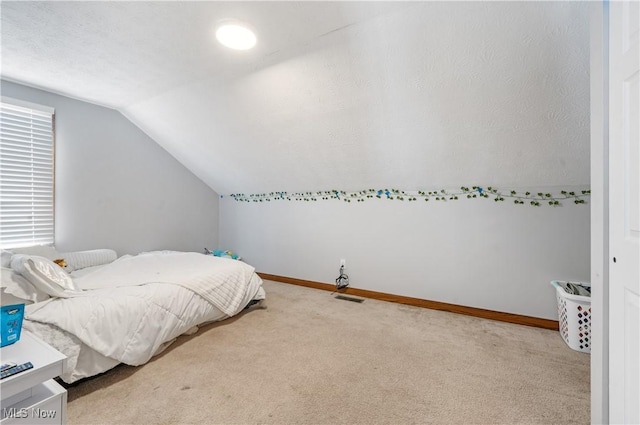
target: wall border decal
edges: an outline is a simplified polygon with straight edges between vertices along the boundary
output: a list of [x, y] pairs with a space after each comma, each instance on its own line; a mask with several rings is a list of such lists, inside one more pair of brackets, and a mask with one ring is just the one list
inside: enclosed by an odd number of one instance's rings
[[514, 204], [536, 206], [546, 205], [553, 206], [561, 206], [563, 201], [570, 201], [576, 204], [585, 204], [586, 200], [590, 195], [590, 190], [571, 191], [567, 190], [561, 190], [556, 192], [503, 190], [489, 186], [485, 188], [478, 186], [467, 187], [463, 186], [458, 189], [452, 190], [443, 189], [427, 191], [406, 191], [395, 189], [371, 189], [356, 191], [346, 191], [336, 190], [309, 192], [275, 192], [251, 194], [236, 193], [229, 196], [238, 202], [302, 201], [307, 202], [312, 202], [320, 200], [341, 200], [345, 202], [364, 202], [369, 199], [382, 199], [413, 202], [419, 200], [428, 201], [432, 200], [440, 202], [453, 201], [463, 198], [473, 199], [488, 198], [492, 199], [496, 202], [502, 202], [506, 199], [512, 200]]

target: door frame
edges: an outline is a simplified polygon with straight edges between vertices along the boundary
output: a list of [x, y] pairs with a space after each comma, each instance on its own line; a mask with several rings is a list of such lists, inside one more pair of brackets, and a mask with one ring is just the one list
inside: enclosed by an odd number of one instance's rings
[[592, 287], [591, 302], [592, 309], [591, 384], [591, 424], [609, 424], [609, 297], [609, 190], [609, 154], [609, 82], [609, 16], [608, 1], [590, 2], [590, 92], [591, 144], [590, 148], [591, 224], [591, 283]]

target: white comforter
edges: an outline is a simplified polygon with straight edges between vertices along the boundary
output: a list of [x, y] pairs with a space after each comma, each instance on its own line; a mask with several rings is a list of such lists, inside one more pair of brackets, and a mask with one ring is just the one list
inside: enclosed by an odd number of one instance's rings
[[[70, 298], [54, 298], [27, 307], [26, 320], [53, 325], [75, 336], [86, 345], [102, 355], [130, 365], [139, 365], [145, 363], [157, 352], [164, 342], [172, 340], [194, 326], [189, 301], [191, 297], [179, 295], [195, 293], [230, 317], [237, 314], [257, 291], [253, 267], [239, 261], [192, 253], [168, 252], [155, 252], [125, 257], [74, 280], [82, 292]], [[176, 286], [190, 290], [175, 291]]]

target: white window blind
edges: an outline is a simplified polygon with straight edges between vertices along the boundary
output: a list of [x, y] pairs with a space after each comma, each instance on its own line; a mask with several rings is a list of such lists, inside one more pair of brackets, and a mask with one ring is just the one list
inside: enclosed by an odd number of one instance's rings
[[37, 109], [19, 104], [9, 103], [3, 98], [0, 104], [0, 247], [7, 248], [49, 244], [54, 243], [54, 198], [53, 111], [43, 107]]

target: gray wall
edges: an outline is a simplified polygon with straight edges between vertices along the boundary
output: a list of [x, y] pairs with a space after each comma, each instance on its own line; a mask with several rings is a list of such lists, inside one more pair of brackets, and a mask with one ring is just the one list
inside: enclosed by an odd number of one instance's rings
[[216, 247], [218, 242], [218, 194], [202, 182], [118, 111], [2, 80], [1, 85], [2, 95], [55, 108], [56, 144], [55, 201], [55, 242], [58, 249], [64, 251], [97, 248], [111, 248], [122, 254], [161, 249], [200, 251], [205, 247]]
[[511, 202], [495, 202], [489, 198], [440, 202], [406, 202], [372, 199], [362, 203], [331, 200], [312, 202], [278, 201], [255, 203], [237, 202], [225, 195], [220, 201], [220, 246], [236, 251], [261, 272], [333, 284], [338, 274], [341, 259], [345, 259], [351, 287], [555, 320], [558, 320], [555, 293], [550, 280], [589, 281], [590, 207], [567, 201], [560, 207], [515, 205]]

